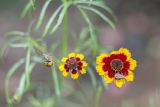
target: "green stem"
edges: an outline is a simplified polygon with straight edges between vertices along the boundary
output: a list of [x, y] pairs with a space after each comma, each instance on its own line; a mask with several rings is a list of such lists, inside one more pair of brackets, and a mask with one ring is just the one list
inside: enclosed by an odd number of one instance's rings
[[60, 95], [60, 89], [58, 77], [57, 72], [55, 68], [55, 66], [51, 68], [52, 72], [53, 81], [56, 95], [56, 99], [58, 99]]
[[95, 75], [93, 71], [90, 67], [87, 67], [87, 71], [90, 77], [92, 84], [93, 88], [96, 89], [97, 84]]
[[68, 45], [68, 20], [67, 11], [66, 11], [63, 22], [63, 31], [62, 44], [62, 52], [63, 56], [65, 56], [67, 51]]
[[29, 46], [28, 48], [26, 56], [26, 59], [25, 68], [26, 82], [26, 89], [28, 90], [30, 86], [30, 73], [29, 68], [30, 64], [31, 52], [31, 48]]
[[99, 107], [100, 102], [100, 98], [102, 94], [102, 90], [103, 92], [102, 87], [100, 84], [99, 87], [97, 89], [95, 102], [95, 107]]

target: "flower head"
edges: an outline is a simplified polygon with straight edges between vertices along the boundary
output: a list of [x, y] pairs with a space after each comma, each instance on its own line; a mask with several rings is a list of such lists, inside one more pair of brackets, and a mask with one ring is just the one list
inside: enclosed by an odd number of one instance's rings
[[136, 65], [136, 60], [135, 60], [131, 58], [131, 54], [128, 49], [124, 48], [120, 48], [118, 51], [114, 51], [109, 54], [102, 54], [98, 56], [96, 62], [97, 64], [96, 69], [99, 75], [100, 75], [104, 76], [104, 80], [106, 83], [110, 83], [114, 82], [115, 84], [118, 88], [122, 87], [125, 83], [127, 81], [132, 81], [134, 80], [134, 76], [133, 71], [135, 69]]
[[59, 69], [65, 77], [69, 75], [70, 74], [72, 75], [70, 76], [74, 79], [77, 79], [79, 77], [79, 73], [84, 74], [86, 73], [86, 69], [85, 68], [87, 65], [86, 61], [84, 61], [84, 56], [81, 54], [70, 53], [67, 57], [64, 57], [61, 59], [62, 63], [59, 67]]

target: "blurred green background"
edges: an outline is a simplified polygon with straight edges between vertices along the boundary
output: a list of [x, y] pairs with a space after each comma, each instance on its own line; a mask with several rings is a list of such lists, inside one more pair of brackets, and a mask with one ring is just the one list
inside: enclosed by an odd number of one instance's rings
[[[111, 48], [116, 50], [121, 47], [125, 47], [130, 49], [132, 53], [133, 58], [137, 59], [138, 65], [135, 71], [135, 81], [126, 85], [126, 86], [121, 89], [118, 89], [111, 84], [108, 90], [104, 90], [102, 95], [100, 99], [100, 107], [160, 107], [160, 77], [159, 79], [160, 71], [160, 8], [160, 0], [106, 0], [107, 4], [112, 8], [118, 20], [116, 24], [117, 28], [113, 30], [109, 27], [97, 17], [94, 17], [93, 20], [97, 27], [98, 42], [106, 49]], [[29, 22], [28, 18], [20, 19], [20, 14], [22, 10], [27, 2], [27, 0], [0, 0], [0, 51], [2, 47], [7, 40], [3, 35], [7, 32], [13, 30], [19, 30], [26, 31]], [[6, 103], [4, 95], [4, 81], [5, 75], [9, 67], [16, 61], [24, 55], [24, 49], [10, 49], [0, 62], [0, 107], [6, 106]], [[36, 82], [36, 90], [40, 90], [44, 96], [48, 96], [52, 92], [51, 87], [48, 82], [49, 81], [50, 73], [45, 67], [38, 66], [32, 76], [32, 80]], [[78, 13], [74, 9], [70, 9], [69, 22], [69, 28], [70, 32], [79, 31], [80, 27], [84, 25], [81, 21], [83, 20], [78, 17]], [[70, 103], [75, 102], [76, 100], [72, 91], [77, 89], [76, 83], [71, 80], [66, 79], [66, 87], [67, 92], [64, 91], [62, 97], [70, 101]], [[83, 85], [81, 85], [87, 97], [88, 105], [87, 103], [85, 107], [92, 107], [93, 100], [94, 94], [91, 87], [90, 82], [84, 82], [88, 81], [85, 77], [81, 81]], [[19, 72], [11, 79], [10, 88], [11, 94], [13, 94], [19, 82], [21, 71], [20, 69]], [[16, 105], [16, 107], [31, 107], [27, 105], [28, 101], [27, 97], [24, 96], [21, 103]], [[60, 1], [56, 0], [54, 5], [47, 14], [46, 18], [59, 3]], [[34, 16], [39, 15], [39, 8], [43, 5], [43, 0], [41, 4], [40, 1], [37, 5], [37, 11]], [[59, 102], [59, 107], [65, 107], [65, 100], [61, 102], [63, 103]], [[79, 103], [80, 107], [84, 107], [84, 105], [82, 105], [83, 101], [78, 101], [78, 98], [77, 101]], [[29, 93], [34, 94], [38, 92], [34, 90], [34, 91]], [[55, 34], [60, 36], [60, 31]], [[70, 43], [70, 48], [73, 45]], [[43, 88], [41, 87], [50, 87], [48, 88]], [[47, 100], [42, 98], [43, 101]], [[76, 107], [73, 103], [72, 106]], [[51, 43], [52, 41], [47, 40]], [[66, 106], [67, 107], [67, 102]]]

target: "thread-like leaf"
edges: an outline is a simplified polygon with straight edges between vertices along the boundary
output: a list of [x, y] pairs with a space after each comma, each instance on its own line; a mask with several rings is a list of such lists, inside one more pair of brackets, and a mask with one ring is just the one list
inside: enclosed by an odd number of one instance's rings
[[10, 90], [9, 85], [9, 80], [10, 80], [12, 76], [16, 71], [25, 61], [26, 60], [22, 59], [20, 60], [13, 65], [9, 70], [6, 76], [5, 81], [5, 96], [8, 104], [11, 105], [12, 101], [12, 99], [9, 94], [9, 88]]
[[47, 0], [44, 5], [40, 13], [39, 19], [38, 19], [35, 30], [37, 31], [40, 27], [44, 18], [46, 11], [49, 5], [52, 0]]
[[35, 0], [30, 0], [30, 3], [32, 7], [32, 9], [35, 9]]
[[94, 31], [94, 27], [86, 13], [82, 10], [84, 9], [81, 9], [79, 6], [78, 8], [80, 11], [85, 20], [89, 27], [90, 34], [93, 42], [93, 46], [92, 44], [93, 48], [94, 51], [93, 54], [96, 55], [97, 49], [97, 45], [98, 47], [97, 43], [97, 39]]
[[7, 51], [9, 47], [9, 45], [8, 47], [9, 43], [8, 43], [4, 44], [4, 45], [0, 47], [1, 48], [0, 53], [0, 60], [2, 58], [3, 61], [3, 57]]
[[30, 86], [30, 68], [29, 70], [31, 56], [31, 49], [30, 46], [27, 50], [26, 57], [25, 70], [26, 82], [26, 86], [28, 90]]
[[58, 14], [61, 10], [63, 6], [64, 5], [62, 5], [58, 7], [52, 15], [47, 23], [45, 27], [45, 29], [40, 39], [43, 39], [45, 37], [49, 30], [53, 22]]
[[19, 31], [10, 31], [12, 32], [8, 32], [4, 35], [7, 36], [23, 36], [27, 35], [23, 32]]
[[13, 43], [15, 44], [10, 44], [10, 47], [15, 48], [25, 48], [29, 45], [25, 43]]
[[29, 12], [30, 11], [32, 10], [30, 9], [34, 9], [34, 1], [36, 0], [32, 1], [34, 0], [30, 0], [26, 5], [24, 9], [23, 10], [22, 15], [21, 13], [21, 18], [25, 17]]
[[[18, 98], [16, 99], [18, 103], [20, 101], [24, 93], [27, 89], [27, 88], [26, 84], [27, 86], [26, 82], [27, 76], [25, 73], [26, 72], [24, 72], [21, 77], [19, 85], [15, 94], [14, 97]], [[29, 67], [29, 76], [31, 72], [32, 72], [35, 65], [35, 63], [31, 63]]]
[[38, 52], [39, 50], [42, 54], [47, 52], [47, 50], [43, 47], [36, 41], [34, 39], [30, 38], [30, 43], [34, 48], [38, 49]]
[[103, 9], [110, 14], [111, 14], [112, 18], [113, 16], [114, 21], [117, 21], [117, 19], [112, 10], [109, 6], [103, 5], [106, 4], [102, 1], [96, 1], [92, 2], [86, 1], [84, 2], [80, 1], [76, 1], [73, 3], [81, 5], [82, 4], [89, 4]]
[[113, 22], [106, 16], [98, 10], [91, 7], [83, 6], [78, 6], [84, 9], [90, 10], [91, 11], [95, 13], [99, 16], [105, 21], [114, 29], [115, 29], [115, 26]]
[[65, 14], [68, 8], [68, 7], [72, 4], [68, 2], [68, 3], [65, 4], [64, 7], [61, 12], [59, 16], [56, 24], [52, 29], [50, 33], [51, 34], [53, 34], [61, 24], [63, 20]]

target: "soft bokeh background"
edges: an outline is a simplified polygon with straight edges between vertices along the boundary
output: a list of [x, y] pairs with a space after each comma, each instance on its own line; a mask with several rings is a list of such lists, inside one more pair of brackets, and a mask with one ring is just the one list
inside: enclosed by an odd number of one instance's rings
[[[134, 58], [138, 60], [138, 66], [135, 72], [135, 81], [126, 85], [126, 86], [121, 89], [116, 89], [113, 85], [109, 85], [109, 90], [103, 91], [103, 94], [100, 100], [100, 107], [159, 107], [160, 105], [160, 58], [160, 1], [158, 0], [108, 0], [108, 5], [112, 8], [116, 15], [118, 20], [117, 26], [116, 30], [112, 30], [111, 28], [107, 27], [105, 23], [97, 17], [94, 17], [94, 22], [97, 26], [98, 38], [99, 44], [103, 45], [103, 47], [108, 48], [118, 49], [120, 47], [125, 47], [130, 49]], [[1, 49], [6, 40], [7, 41], [3, 35], [7, 32], [13, 30], [20, 30], [25, 31], [30, 21], [26, 18], [24, 19], [20, 19], [20, 14], [23, 8], [27, 1], [25, 0], [0, 0], [0, 47]], [[4, 94], [4, 81], [5, 75], [9, 67], [16, 61], [21, 57], [24, 56], [24, 50], [20, 49], [11, 49], [3, 58], [0, 62], [0, 107], [4, 107], [6, 104]], [[79, 15], [74, 9], [70, 9], [69, 24], [70, 28], [70, 32], [79, 31], [80, 27], [83, 26], [82, 20], [77, 16]], [[41, 87], [42, 83], [46, 83], [48, 78], [50, 77], [50, 72], [46, 72], [46, 67], [42, 67], [38, 69], [36, 73], [33, 73], [32, 78], [35, 81], [41, 82], [39, 86], [38, 84], [37, 87]], [[21, 71], [12, 77], [11, 86], [11, 93], [14, 92], [18, 84]], [[89, 84], [89, 82], [85, 82], [83, 86], [84, 89], [88, 94], [90, 106], [92, 106], [92, 98], [89, 93], [92, 88]], [[75, 83], [69, 80], [65, 83], [69, 85], [70, 92], [74, 87]], [[22, 103], [18, 104], [17, 103], [17, 107], [26, 107], [25, 104], [26, 99], [23, 99]], [[72, 101], [74, 98], [70, 97], [66, 97], [68, 93], [64, 93], [64, 96]], [[48, 16], [52, 11], [54, 7], [48, 12]], [[38, 4], [40, 8], [44, 2]], [[58, 0], [54, 4], [59, 4]], [[35, 15], [39, 15], [38, 11]], [[57, 35], [61, 35], [58, 32]], [[64, 107], [62, 104], [60, 107]]]

